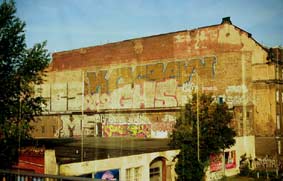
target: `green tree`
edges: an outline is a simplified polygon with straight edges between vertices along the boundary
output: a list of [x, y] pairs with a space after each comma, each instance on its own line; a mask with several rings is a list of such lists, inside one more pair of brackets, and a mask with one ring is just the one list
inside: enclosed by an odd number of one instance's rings
[[31, 129], [30, 122], [34, 120], [34, 116], [39, 115], [42, 111], [42, 105], [44, 101], [42, 97], [36, 97], [34, 93], [34, 85], [42, 83], [45, 70], [50, 61], [50, 56], [45, 48], [46, 42], [34, 45], [32, 48], [27, 48], [25, 41], [25, 31], [24, 33], [25, 23], [15, 16], [16, 10], [14, 1], [6, 1], [4, 0], [0, 6], [0, 89], [0, 163], [0, 168], [8, 168], [18, 160], [18, 150], [21, 145], [21, 143], [30, 138], [29, 134]]
[[[180, 153], [176, 156], [178, 160], [176, 164], [175, 170], [178, 176], [178, 180], [186, 181], [189, 180], [199, 180], [203, 179], [205, 173], [205, 169], [208, 165], [210, 156], [213, 153], [223, 152], [224, 149], [232, 146], [235, 142], [234, 138], [236, 135], [235, 131], [228, 126], [232, 118], [232, 114], [230, 113], [226, 104], [219, 104], [215, 102], [211, 95], [202, 94], [198, 99], [195, 93], [192, 99], [185, 107], [183, 111], [181, 111], [181, 116], [177, 120], [171, 137], [170, 146], [180, 149]], [[197, 129], [197, 114], [199, 117], [199, 152], [200, 156], [198, 160]], [[197, 106], [198, 107], [198, 115], [197, 113]]]

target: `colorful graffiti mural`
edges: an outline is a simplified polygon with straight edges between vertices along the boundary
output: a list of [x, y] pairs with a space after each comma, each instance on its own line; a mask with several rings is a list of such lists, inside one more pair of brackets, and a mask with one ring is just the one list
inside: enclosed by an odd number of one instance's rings
[[103, 125], [103, 137], [124, 136], [142, 137], [145, 138], [150, 137], [151, 133], [150, 135], [151, 126], [148, 124], [107, 124]]
[[167, 113], [163, 114], [157, 113], [126, 113], [128, 114], [120, 113], [115, 113], [113, 114], [97, 114], [89, 116], [87, 115], [62, 115], [57, 117], [60, 123], [56, 131], [55, 137], [72, 137], [81, 136], [83, 131], [85, 136], [103, 136], [107, 137], [118, 136], [125, 136], [142, 137], [146, 138], [151, 137], [167, 137], [172, 131], [176, 121], [176, 117], [175, 113]]

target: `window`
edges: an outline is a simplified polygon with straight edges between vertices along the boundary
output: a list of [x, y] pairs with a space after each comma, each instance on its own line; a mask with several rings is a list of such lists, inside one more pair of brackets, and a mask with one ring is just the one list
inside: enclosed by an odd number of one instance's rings
[[247, 119], [250, 119], [251, 115], [252, 114], [248, 111], [247, 110], [246, 115]]
[[134, 181], [140, 181], [141, 179], [141, 168], [139, 167], [135, 168], [134, 169]]
[[126, 169], [126, 181], [139, 181], [143, 180], [141, 178], [142, 175], [141, 174], [141, 167], [137, 167], [133, 168], [130, 168]]
[[160, 168], [158, 167], [154, 167], [156, 168], [150, 168], [150, 177], [153, 177], [158, 176], [159, 178], [160, 174]]
[[133, 169], [129, 168], [127, 169], [126, 170], [126, 181], [131, 181], [133, 176], [132, 177], [132, 173], [131, 170]]
[[217, 100], [218, 105], [219, 104], [223, 104], [224, 102], [224, 98], [221, 96], [219, 96]]

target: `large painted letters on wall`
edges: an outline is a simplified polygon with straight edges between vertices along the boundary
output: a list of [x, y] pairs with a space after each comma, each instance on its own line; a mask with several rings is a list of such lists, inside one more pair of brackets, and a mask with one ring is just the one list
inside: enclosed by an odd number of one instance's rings
[[183, 105], [188, 93], [192, 91], [196, 88], [196, 76], [200, 76], [203, 81], [213, 79], [215, 75], [215, 71], [217, 61], [215, 56], [211, 56], [209, 57], [203, 57], [186, 61], [177, 61], [140, 65], [129, 67], [114, 68], [107, 70], [90, 71], [86, 73], [85, 84], [85, 109], [89, 111], [104, 109], [120, 109], [143, 108], [172, 107]]

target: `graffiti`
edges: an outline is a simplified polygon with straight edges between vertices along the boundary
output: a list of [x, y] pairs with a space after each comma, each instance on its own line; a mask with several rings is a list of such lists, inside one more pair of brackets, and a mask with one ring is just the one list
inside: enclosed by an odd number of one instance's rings
[[225, 168], [228, 169], [236, 168], [236, 152], [234, 149], [233, 151], [225, 152]]
[[211, 154], [210, 157], [210, 172], [214, 172], [218, 171], [222, 169], [222, 159], [223, 155], [221, 154]]
[[70, 121], [68, 125], [67, 124], [69, 132], [69, 137], [73, 137], [75, 128], [76, 126], [73, 122], [74, 119], [72, 115], [70, 115], [69, 121]]
[[177, 102], [176, 93], [177, 83], [175, 79], [170, 79], [168, 80], [156, 83], [155, 93], [154, 100], [154, 107], [164, 107], [165, 105], [176, 106], [177, 106], [178, 103]]
[[167, 137], [169, 133], [171, 133], [176, 121], [176, 117], [175, 114], [167, 113], [167, 114], [143, 113], [119, 114], [116, 113], [112, 114], [97, 114], [89, 116], [85, 115], [84, 116], [78, 115], [63, 115], [59, 117], [62, 121], [62, 125], [57, 132], [61, 131], [60, 132], [60, 137], [72, 137], [81, 136], [82, 132], [87, 136], [93, 136], [98, 135], [98, 124], [102, 125], [101, 126], [101, 131], [102, 135], [106, 137], [117, 136], [122, 136], [145, 137]]
[[277, 165], [277, 161], [276, 160], [272, 158], [267, 157], [262, 159], [256, 158], [254, 160], [254, 165], [256, 169], [260, 170], [271, 169], [275, 169]]
[[152, 131], [161, 131], [166, 132], [164, 131], [168, 132], [172, 132], [173, 128], [174, 128], [175, 122], [155, 122], [157, 123], [152, 123]]
[[152, 122], [152, 131], [157, 132], [155, 131], [170, 132], [168, 133], [172, 132], [173, 129], [176, 122], [176, 117], [172, 115], [164, 115], [164, 116], [161, 120], [161, 122]]
[[95, 117], [97, 121], [97, 122], [101, 122], [105, 124], [123, 124], [127, 123], [134, 124], [150, 124], [150, 121], [145, 115], [141, 114], [126, 114], [128, 115], [120, 114], [100, 114], [100, 116], [96, 115]]
[[123, 136], [146, 137], [160, 137], [160, 131], [161, 132], [165, 133], [162, 137], [166, 137], [165, 135], [168, 135], [168, 133], [172, 132], [176, 119], [177, 118], [173, 115], [167, 114], [163, 115], [149, 114], [107, 114], [100, 117], [104, 117], [105, 121], [103, 123], [103, 135], [107, 137], [116, 136]]
[[208, 87], [202, 87], [202, 91], [206, 92], [211, 91], [217, 91], [218, 90], [216, 86], [212, 86]]
[[60, 131], [60, 137], [71, 137], [80, 135], [81, 133], [80, 126], [81, 128], [81, 116], [73, 115], [61, 115], [60, 118], [62, 122], [62, 127]]
[[183, 92], [194, 92], [198, 89], [197, 85], [196, 85], [193, 83], [189, 82], [185, 82], [182, 87]]
[[[83, 107], [87, 111], [96, 111], [102, 109], [120, 109], [145, 108], [174, 107], [186, 104], [186, 96], [188, 96], [199, 87], [195, 84], [198, 73], [200, 79], [213, 79], [215, 75], [215, 68], [217, 60], [215, 56], [209, 57], [202, 57], [185, 60], [180, 60], [139, 65], [135, 65], [128, 67], [110, 68], [107, 70], [100, 69], [85, 73], [84, 81], [84, 85], [79, 81], [73, 81], [66, 83], [43, 84], [43, 87], [37, 88], [37, 93], [40, 94], [42, 88], [42, 94], [47, 100], [47, 108], [51, 111], [70, 111], [79, 110]], [[84, 99], [80, 98], [83, 89]], [[137, 49], [140, 49], [138, 45], [137, 43]]]
[[236, 86], [228, 86], [225, 91], [225, 95], [223, 95], [223, 97], [225, 100], [225, 101], [229, 106], [230, 107], [237, 105], [243, 105], [241, 104], [246, 103], [252, 100], [248, 97], [242, 95], [248, 92], [248, 88], [244, 85], [238, 85]]
[[51, 106], [51, 112], [52, 110], [61, 111], [66, 110], [66, 105], [67, 101], [64, 97], [67, 95], [66, 84], [67, 83], [60, 84], [62, 83], [57, 83], [53, 85], [50, 93], [51, 97], [50, 97], [52, 105]]
[[233, 95], [235, 96], [229, 95], [224, 97], [226, 102], [227, 102], [228, 105], [242, 105], [246, 100], [243, 96], [239, 95]]
[[151, 126], [146, 124], [106, 124], [104, 125], [103, 126], [103, 136], [105, 137], [124, 136], [142, 137], [145, 138], [150, 137], [150, 134]]
[[127, 123], [128, 121], [128, 123], [143, 124], [150, 124], [150, 122], [149, 118], [142, 114], [137, 114], [139, 115], [135, 115], [129, 116]]
[[132, 88], [132, 85], [126, 85], [115, 90], [110, 94], [105, 93], [101, 94], [85, 95], [85, 105], [88, 110], [95, 110], [111, 108], [111, 109], [126, 108], [137, 108], [154, 107], [177, 106], [178, 102], [176, 97], [177, 83], [175, 79], [170, 79], [165, 81], [159, 82], [152, 82], [146, 81], [139, 85], [134, 85]]
[[61, 115], [60, 118], [62, 122], [62, 127], [58, 128], [58, 129], [56, 132], [56, 136], [59, 137], [74, 137], [81, 136], [82, 132], [82, 128], [83, 128], [86, 136], [89, 135], [94, 135], [93, 130], [94, 132], [95, 123], [93, 120], [97, 119], [97, 116], [93, 116], [92, 118], [94, 119], [89, 120], [89, 117], [83, 117], [80, 115]]
[[[130, 67], [125, 67], [107, 70], [102, 70], [86, 73], [85, 90], [85, 102], [84, 102], [86, 109], [90, 111], [94, 110], [105, 109], [134, 108], [165, 107], [172, 107], [180, 105], [180, 97], [182, 93], [191, 92], [197, 88], [192, 82], [195, 79], [197, 70], [198, 72], [207, 78], [214, 78], [215, 71], [216, 57], [203, 57], [198, 59], [194, 59], [186, 61], [179, 61], [142, 65]], [[210, 75], [209, 72], [213, 72]]]
[[172, 115], [167, 114], [166, 113], [162, 119], [163, 122], [174, 122], [175, 124], [176, 118], [176, 117]]
[[247, 87], [245, 86], [247, 85], [239, 85], [237, 86], [228, 86], [226, 90], [226, 94], [230, 94], [237, 93], [235, 94], [240, 93], [247, 93], [248, 91]]

